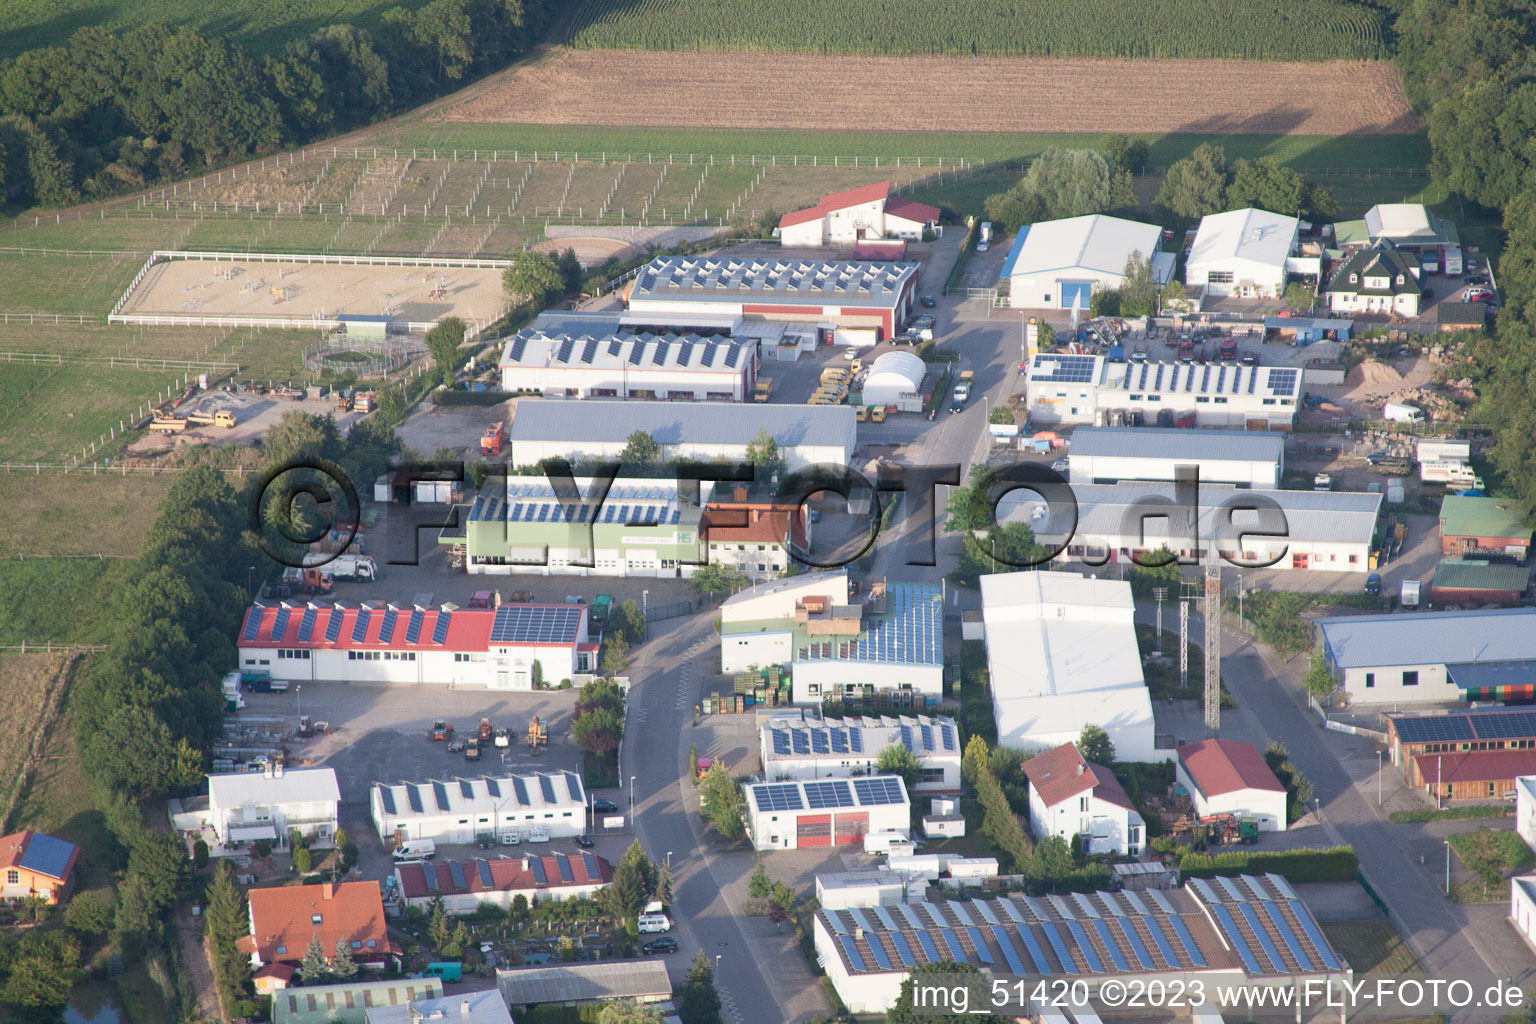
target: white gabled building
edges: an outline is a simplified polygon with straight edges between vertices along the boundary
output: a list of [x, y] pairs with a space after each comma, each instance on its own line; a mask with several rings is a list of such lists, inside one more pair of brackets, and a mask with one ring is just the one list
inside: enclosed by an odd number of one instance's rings
[[1200, 483], [1226, 483], [1243, 487], [1278, 488], [1283, 471], [1284, 437], [1272, 432], [1162, 428], [1096, 427], [1084, 426], [1072, 432], [1069, 466], [1071, 484], [1111, 483], [1123, 480], [1174, 481], [1179, 467], [1195, 466]]
[[1517, 700], [1528, 699], [1530, 680], [1536, 672], [1536, 608], [1520, 608], [1435, 611], [1332, 617], [1317, 620], [1322, 640], [1324, 660], [1352, 705]]
[[1222, 813], [1258, 819], [1260, 831], [1285, 831], [1287, 824], [1287, 793], [1253, 744], [1223, 739], [1208, 739], [1177, 748], [1176, 778], [1189, 792], [1197, 814], [1203, 817]]
[[1292, 427], [1304, 387], [1301, 368], [1207, 364], [1110, 362], [1102, 355], [1050, 353], [1034, 355], [1026, 369], [1029, 421], [1044, 426], [1096, 425], [1113, 427], [1224, 428], [1257, 431], [1284, 431]]
[[605, 331], [578, 333], [534, 326], [516, 333], [506, 340], [500, 362], [504, 391], [535, 392], [549, 398], [601, 398], [741, 402], [749, 396], [757, 373], [758, 343], [716, 334], [674, 333], [654, 334]]
[[371, 817], [382, 841], [427, 839], [446, 844], [468, 844], [483, 835], [498, 835], [513, 829], [524, 833], [535, 827], [547, 828], [551, 838], [574, 837], [587, 831], [587, 797], [580, 777], [572, 771], [520, 775], [373, 785], [369, 797]]
[[910, 833], [910, 801], [903, 781], [897, 776], [869, 776], [846, 779], [750, 783], [745, 788], [746, 827], [756, 849], [765, 850], [839, 846], [862, 846], [865, 834], [887, 832]]
[[1119, 289], [1123, 285], [1126, 262], [1133, 253], [1148, 260], [1158, 285], [1165, 285], [1172, 276], [1175, 255], [1158, 251], [1163, 230], [1158, 226], [1100, 214], [1034, 223], [1021, 228], [1000, 272], [1000, 280], [1010, 282], [1009, 304], [1014, 308], [1089, 309], [1091, 296], [1094, 291]]
[[1053, 835], [1068, 840], [1081, 835], [1084, 851], [1089, 854], [1110, 853], [1125, 856], [1139, 856], [1145, 841], [1145, 823], [1125, 791], [1108, 767], [1087, 762], [1073, 743], [1065, 743], [1025, 761], [1021, 767], [1029, 781], [1030, 825], [1037, 841]]
[[1252, 208], [1204, 216], [1186, 262], [1186, 282], [1192, 292], [1201, 289], [1207, 297], [1278, 297], [1283, 293], [1292, 259], [1297, 255], [1300, 219]]
[[918, 760], [922, 773], [912, 792], [921, 794], [958, 792], [961, 785], [959, 728], [952, 718], [923, 716], [856, 716], [839, 719], [821, 719], [786, 716], [772, 718], [762, 724], [759, 734], [764, 778], [769, 780], [834, 778], [872, 774], [882, 751], [893, 745], [905, 746]]
[[1069, 572], [1031, 571], [981, 576], [984, 627], [998, 744], [1039, 749], [1074, 742], [1087, 724], [1102, 727], [1112, 741], [1118, 760], [1156, 761], [1153, 715], [1134, 626], [1134, 607], [1128, 582], [1090, 578]]
[[338, 822], [339, 788], [334, 770], [327, 767], [288, 769], [278, 766], [265, 771], [208, 775], [209, 821], [220, 846], [237, 849], [260, 840], [286, 847], [290, 832], [297, 831], [317, 846], [332, 846]]
[[900, 238], [910, 240], [921, 240], [926, 229], [937, 225], [941, 212], [938, 208], [890, 195], [891, 182], [885, 181], [823, 196], [815, 207], [783, 214], [778, 225], [781, 245], [814, 247], [831, 244], [851, 244], [862, 239]]

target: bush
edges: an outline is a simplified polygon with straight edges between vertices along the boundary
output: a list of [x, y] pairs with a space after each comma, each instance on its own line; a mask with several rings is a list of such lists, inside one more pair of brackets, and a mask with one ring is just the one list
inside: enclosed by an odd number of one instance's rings
[[1514, 807], [1510, 805], [1475, 805], [1445, 808], [1439, 810], [1427, 809], [1391, 812], [1388, 819], [1395, 824], [1419, 823], [1442, 820], [1459, 820], [1503, 817], [1514, 813]]
[[1180, 864], [1180, 883], [1192, 877], [1206, 878], [1223, 875], [1277, 873], [1293, 883], [1355, 881], [1359, 872], [1359, 861], [1352, 848], [1346, 845], [1328, 849], [1302, 849], [1268, 852], [1227, 851], [1214, 855], [1194, 853], [1184, 854]]
[[252, 852], [255, 857], [262, 858], [270, 856], [272, 849], [271, 844], [264, 840], [253, 843]]
[[201, 870], [207, 866], [209, 862], [209, 848], [207, 843], [200, 838], [194, 842], [193, 851], [193, 864], [195, 870]]

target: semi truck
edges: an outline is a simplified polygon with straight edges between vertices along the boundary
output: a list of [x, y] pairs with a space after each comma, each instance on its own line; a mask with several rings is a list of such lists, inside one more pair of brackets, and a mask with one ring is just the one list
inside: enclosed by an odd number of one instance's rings
[[345, 554], [339, 556], [322, 567], [336, 579], [351, 582], [374, 582], [380, 577], [376, 562], [369, 556], [362, 555]]

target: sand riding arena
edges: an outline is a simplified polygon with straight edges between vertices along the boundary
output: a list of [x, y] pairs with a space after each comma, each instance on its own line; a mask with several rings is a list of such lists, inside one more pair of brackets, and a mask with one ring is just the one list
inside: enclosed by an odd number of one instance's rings
[[423, 332], [445, 317], [462, 318], [472, 336], [496, 320], [506, 308], [501, 275], [510, 264], [507, 260], [166, 251], [153, 254], [118, 301], [108, 320], [115, 323], [285, 327], [332, 329], [339, 325], [343, 316], [389, 317], [391, 331]]

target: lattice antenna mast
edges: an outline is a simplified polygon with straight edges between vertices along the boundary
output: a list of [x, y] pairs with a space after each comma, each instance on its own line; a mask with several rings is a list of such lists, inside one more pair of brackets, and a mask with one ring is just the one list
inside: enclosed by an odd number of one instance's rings
[[1204, 654], [1205, 676], [1205, 724], [1210, 738], [1219, 735], [1221, 686], [1220, 677], [1221, 572], [1214, 537], [1205, 552], [1204, 569], [1204, 593], [1205, 645]]

